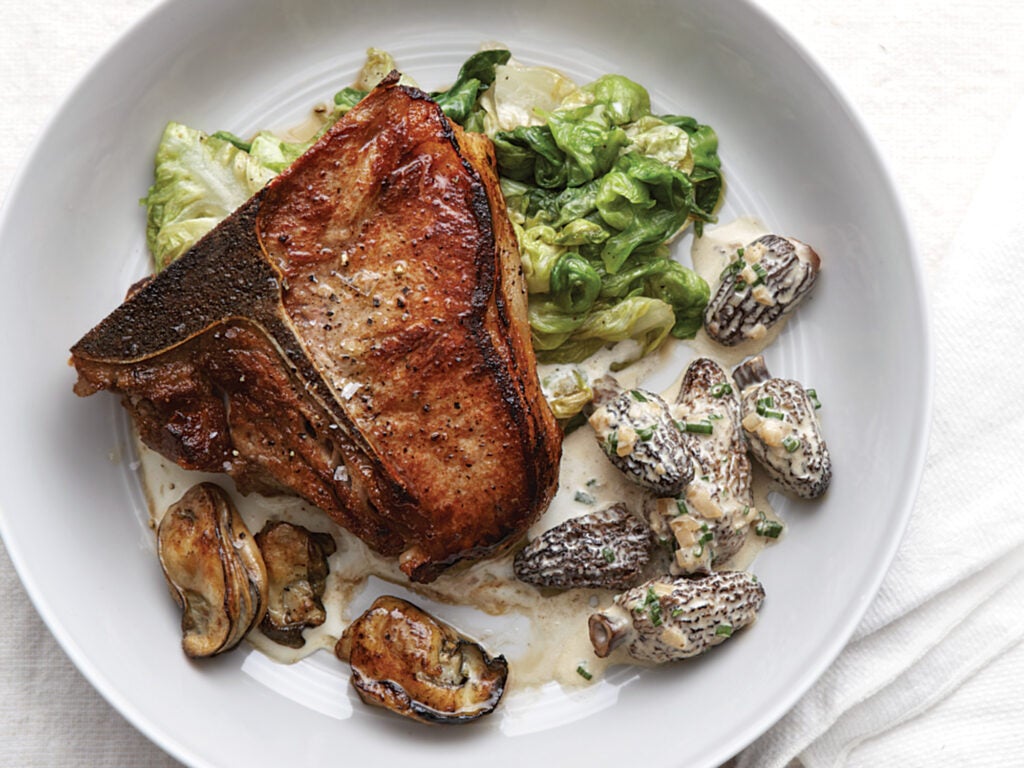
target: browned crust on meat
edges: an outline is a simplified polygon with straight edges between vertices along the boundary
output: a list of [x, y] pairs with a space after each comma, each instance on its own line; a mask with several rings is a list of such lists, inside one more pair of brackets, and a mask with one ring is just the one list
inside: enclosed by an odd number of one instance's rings
[[188, 468], [229, 472], [244, 490], [290, 490], [308, 499], [384, 554], [402, 554], [402, 568], [415, 580], [430, 580], [451, 563], [490, 552], [522, 533], [547, 505], [556, 486], [561, 435], [540, 391], [526, 320], [525, 295], [515, 239], [504, 208], [489, 140], [453, 126], [423, 93], [397, 84], [392, 77], [341, 120], [314, 147], [173, 265], [142, 287], [72, 349], [81, 396], [104, 388], [120, 391], [147, 444]]

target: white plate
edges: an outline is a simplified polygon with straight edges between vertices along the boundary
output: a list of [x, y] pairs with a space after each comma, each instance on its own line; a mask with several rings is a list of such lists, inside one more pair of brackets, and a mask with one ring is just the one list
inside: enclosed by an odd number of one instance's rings
[[[382, 2], [169, 0], [133, 28], [83, 79], [45, 132], [12, 190], [0, 226], [4, 379], [0, 431], [8, 444], [0, 470], [2, 533], [19, 573], [45, 621], [85, 676], [135, 725], [179, 759], [198, 766], [356, 763], [413, 757], [421, 766], [457, 762], [504, 766], [540, 759], [558, 764], [611, 763], [712, 766], [740, 750], [781, 716], [839, 652], [876, 590], [900, 538], [922, 469], [930, 392], [930, 351], [920, 275], [911, 237], [890, 177], [856, 115], [815, 63], [760, 9], [738, 0], [655, 2]], [[648, 86], [658, 111], [692, 114], [718, 131], [729, 184], [723, 220], [748, 212], [814, 245], [824, 258], [823, 276], [813, 298], [778, 339], [769, 358], [773, 369], [817, 386], [836, 472], [832, 490], [821, 504], [782, 503], [789, 536], [755, 563], [769, 594], [758, 624], [711, 654], [691, 663], [616, 678], [610, 707], [583, 697], [509, 695], [507, 712], [466, 728], [427, 728], [355, 706], [347, 685], [316, 692], [325, 712], [301, 701], [328, 677], [329, 656], [284, 673], [288, 683], [275, 684], [244, 651], [197, 665], [179, 653], [178, 614], [166, 593], [114, 397], [74, 398], [67, 348], [121, 300], [127, 286], [147, 269], [140, 199], [150, 182], [153, 151], [165, 122], [172, 118], [206, 130], [250, 131], [296, 124], [311, 106], [351, 81], [369, 45], [385, 48], [426, 87], [441, 86], [481, 41], [504, 41], [522, 61], [559, 66], [580, 82], [616, 70]], [[532, 713], [533, 727], [511, 728], [515, 711]]]

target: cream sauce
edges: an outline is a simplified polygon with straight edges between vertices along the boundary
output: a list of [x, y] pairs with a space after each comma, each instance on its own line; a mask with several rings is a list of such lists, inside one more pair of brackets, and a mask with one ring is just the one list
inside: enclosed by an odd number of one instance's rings
[[[331, 652], [343, 629], [369, 605], [371, 594], [387, 592], [416, 599], [428, 611], [435, 603], [441, 617], [481, 642], [492, 653], [503, 653], [510, 663], [510, 688], [540, 687], [554, 680], [570, 688], [598, 680], [607, 667], [628, 661], [619, 650], [606, 659], [596, 658], [589, 640], [587, 620], [590, 614], [611, 605], [614, 593], [602, 590], [543, 591], [515, 579], [511, 553], [454, 569], [427, 585], [411, 585], [393, 561], [375, 554], [354, 536], [337, 526], [321, 511], [292, 496], [240, 496], [227, 476], [186, 471], [139, 443], [137, 449], [154, 529], [166, 509], [197, 482], [212, 481], [227, 489], [251, 532], [257, 533], [268, 520], [279, 519], [333, 534], [338, 549], [329, 559], [330, 573], [324, 598], [327, 620], [321, 627], [305, 630], [306, 646], [295, 650], [276, 644], [255, 629], [246, 640], [273, 660], [291, 664], [319, 650]], [[608, 460], [586, 424], [565, 437], [558, 490], [545, 514], [528, 530], [529, 539], [570, 518], [620, 501], [640, 515], [647, 493], [625, 477]], [[756, 219], [744, 218], [705, 233], [693, 246], [694, 267], [714, 287], [732, 251], [766, 231]], [[672, 360], [674, 340], [658, 351], [613, 374], [623, 387], [634, 388]], [[596, 354], [577, 367], [592, 381], [636, 356], [636, 347], [626, 342]], [[707, 340], [702, 332], [690, 345], [696, 354], [708, 356], [729, 369], [770, 340], [746, 349], [726, 349]], [[745, 545], [724, 567], [731, 569], [748, 569], [767, 540], [750, 534]], [[753, 487], [756, 509], [777, 520], [768, 501], [768, 481], [755, 470]], [[659, 394], [673, 402], [684, 374], [681, 370], [673, 383]], [[540, 366], [542, 380], [558, 366]], [[577, 671], [580, 667], [593, 677], [590, 682]]]

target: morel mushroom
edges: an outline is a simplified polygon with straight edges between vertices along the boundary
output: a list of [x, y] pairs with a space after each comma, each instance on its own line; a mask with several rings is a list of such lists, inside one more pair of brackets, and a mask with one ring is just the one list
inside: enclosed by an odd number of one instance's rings
[[820, 257], [810, 246], [795, 239], [768, 234], [737, 250], [736, 257], [723, 272], [721, 283], [705, 309], [704, 326], [709, 337], [722, 344], [731, 346], [750, 339], [760, 339], [785, 314], [792, 312], [813, 287], [820, 269]]
[[470, 722], [494, 710], [504, 691], [508, 670], [504, 656], [491, 657], [476, 643], [409, 602], [390, 596], [382, 596], [344, 631], [335, 648], [336, 656], [351, 665], [353, 684], [363, 702], [422, 722], [453, 724]]
[[734, 372], [735, 381], [742, 391], [743, 427], [751, 454], [782, 489], [802, 498], [811, 499], [821, 496], [828, 489], [832, 474], [830, 454], [823, 438], [815, 411], [815, 401], [798, 381], [772, 378], [761, 355], [743, 362]]
[[681, 434], [675, 425], [667, 404], [655, 393], [640, 389], [623, 391], [613, 377], [603, 376], [592, 384], [594, 397], [585, 410], [598, 442], [611, 462], [630, 479], [659, 496], [673, 496], [679, 494], [693, 476], [693, 463], [684, 446]]
[[327, 617], [322, 601], [329, 569], [327, 558], [336, 551], [336, 544], [329, 534], [312, 532], [301, 526], [282, 521], [269, 521], [255, 537], [265, 563], [268, 577], [268, 607], [260, 626], [261, 631], [273, 641], [290, 648], [301, 648], [305, 643], [303, 629], [322, 625]]
[[650, 528], [620, 503], [607, 508], [570, 519], [543, 533], [518, 553], [514, 560], [514, 572], [520, 580], [540, 586], [564, 589], [581, 587], [590, 588], [625, 589], [640, 581], [645, 567], [649, 561], [653, 542]]
[[654, 579], [617, 596], [609, 609], [589, 616], [590, 639], [598, 657], [607, 657], [618, 645], [624, 645], [631, 656], [639, 661], [662, 663], [694, 657], [725, 641], [737, 631], [753, 622], [763, 602], [765, 593], [762, 585], [751, 573], [736, 571], [713, 573], [698, 579], [665, 577]]
[[750, 522], [756, 517], [751, 486], [751, 469], [741, 428], [739, 399], [725, 371], [709, 358], [697, 358], [687, 367], [676, 402], [670, 408], [684, 434], [687, 449], [697, 464], [695, 475], [680, 498], [652, 500], [650, 515], [652, 526], [662, 537], [670, 533], [677, 543], [671, 572], [677, 575], [708, 572], [713, 564], [723, 563], [738, 551], [745, 541]]
[[168, 509], [160, 522], [157, 534], [158, 556], [172, 594], [182, 609], [182, 648], [189, 657], [207, 657], [232, 649], [262, 618], [267, 606], [267, 572], [260, 552], [254, 539], [226, 493], [218, 485], [202, 483], [193, 487]]

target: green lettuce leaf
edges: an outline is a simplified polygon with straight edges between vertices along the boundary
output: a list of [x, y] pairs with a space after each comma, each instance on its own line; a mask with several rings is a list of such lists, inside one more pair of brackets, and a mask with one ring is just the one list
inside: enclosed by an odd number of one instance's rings
[[606, 109], [605, 114], [612, 124], [619, 126], [634, 122], [651, 113], [650, 97], [646, 89], [637, 83], [621, 75], [608, 74], [581, 88], [583, 92], [592, 95], [594, 103], [603, 105]]
[[456, 80], [447, 90], [431, 92], [431, 97], [441, 106], [442, 110], [450, 119], [471, 130], [483, 131], [483, 110], [477, 104], [479, 94], [494, 82], [496, 67], [507, 63], [511, 54], [507, 49], [491, 49], [477, 52], [468, 58], [461, 67]]
[[226, 139], [208, 135], [173, 121], [166, 126], [155, 157], [155, 180], [143, 202], [147, 209], [147, 242], [158, 272], [187, 251], [191, 246], [268, 182], [277, 172], [259, 163], [258, 159]]
[[596, 305], [587, 315], [569, 315], [561, 311], [550, 301], [531, 301], [529, 313], [533, 339], [538, 358], [542, 362], [560, 363], [581, 362], [606, 345], [631, 340], [638, 345], [633, 359], [638, 359], [657, 348], [666, 339], [676, 322], [672, 307], [662, 300], [643, 296], [631, 296], [611, 305]]

